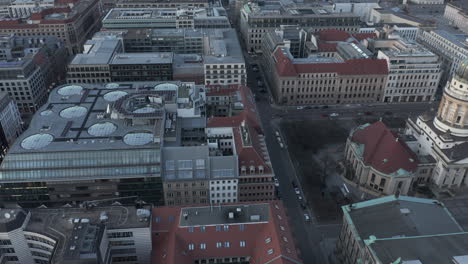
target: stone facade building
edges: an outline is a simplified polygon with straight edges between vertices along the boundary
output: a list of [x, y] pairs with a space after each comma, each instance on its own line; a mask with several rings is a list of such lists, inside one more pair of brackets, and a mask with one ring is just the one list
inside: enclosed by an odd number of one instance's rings
[[394, 194], [398, 192], [403, 195], [407, 194], [409, 190], [417, 172], [419, 162], [416, 156], [408, 146], [395, 135], [381, 121], [376, 123], [362, 125], [352, 131], [347, 141], [345, 150], [346, 170], [345, 178], [349, 180], [361, 190], [365, 191], [375, 196]]
[[26, 18], [4, 19], [0, 20], [0, 33], [14, 33], [20, 36], [54, 36], [62, 41], [67, 49], [69, 54], [75, 54], [82, 51], [83, 45], [99, 28], [101, 21], [101, 12], [100, 1], [96, 0], [85, 0], [81, 1], [73, 0], [61, 0], [55, 2], [53, 7], [40, 10], [32, 14]]
[[399, 40], [384, 40], [379, 44], [375, 44], [380, 46], [377, 56], [377, 58], [386, 60], [389, 68], [389, 74], [382, 101], [387, 103], [394, 102], [429, 102], [433, 100], [438, 87], [440, 79], [442, 74], [441, 63], [438, 56], [428, 50], [419, 44], [411, 44], [407, 42]]
[[411, 135], [416, 138], [418, 144], [413, 147], [414, 151], [420, 155], [430, 155], [437, 161], [433, 172], [430, 178], [430, 182], [440, 188], [445, 188], [462, 187], [468, 185], [468, 77], [468, 59], [465, 59], [461, 64], [451, 80], [445, 88], [443, 96], [436, 114], [426, 113], [414, 119], [408, 119], [406, 130], [406, 134]]
[[466, 33], [468, 33], [468, 4], [467, 2], [462, 0], [457, 0], [459, 1], [452, 1], [447, 3], [445, 9], [444, 14], [444, 18], [448, 19], [455, 26], [462, 31]]

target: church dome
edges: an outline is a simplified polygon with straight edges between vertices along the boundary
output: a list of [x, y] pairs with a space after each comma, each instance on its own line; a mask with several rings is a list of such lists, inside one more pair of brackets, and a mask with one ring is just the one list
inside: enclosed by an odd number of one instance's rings
[[457, 70], [456, 74], [463, 79], [467, 81], [468, 81], [468, 58], [461, 62], [461, 63], [458, 69]]

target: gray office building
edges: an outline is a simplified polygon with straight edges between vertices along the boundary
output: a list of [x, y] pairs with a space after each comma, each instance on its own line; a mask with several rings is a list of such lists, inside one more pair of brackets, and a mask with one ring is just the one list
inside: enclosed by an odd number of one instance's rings
[[71, 204], [84, 201], [127, 197], [123, 202], [138, 200], [159, 205], [164, 203], [161, 175], [161, 148], [165, 145], [180, 144], [183, 132], [182, 124], [184, 119], [204, 118], [204, 96], [203, 87], [190, 83], [173, 82], [169, 83], [144, 82], [134, 83], [110, 83], [103, 85], [77, 84], [60, 86], [51, 92], [48, 102], [35, 114], [28, 129], [14, 143], [0, 167], [1, 200], [3, 204], [17, 203], [28, 206], [44, 204], [48, 205]]

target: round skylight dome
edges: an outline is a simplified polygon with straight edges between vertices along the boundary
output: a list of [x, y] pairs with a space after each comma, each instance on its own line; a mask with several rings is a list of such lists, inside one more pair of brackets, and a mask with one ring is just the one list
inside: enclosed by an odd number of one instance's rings
[[97, 123], [93, 125], [88, 128], [88, 132], [90, 135], [97, 136], [106, 136], [111, 134], [116, 131], [117, 127], [116, 125], [110, 122], [100, 122], [102, 123]]
[[117, 83], [109, 83], [105, 85], [105, 88], [110, 89], [114, 89], [119, 88], [119, 84]]
[[110, 102], [114, 102], [121, 98], [129, 93], [122, 91], [112, 91], [107, 93], [103, 96], [106, 101]]
[[85, 115], [88, 109], [82, 106], [73, 106], [62, 110], [60, 113], [60, 116], [64, 118], [75, 118], [80, 117]]
[[21, 147], [25, 149], [33, 150], [42, 148], [50, 144], [53, 140], [53, 136], [49, 134], [34, 134], [24, 139], [21, 143]]
[[177, 90], [178, 88], [179, 87], [175, 84], [171, 83], [161, 83], [163, 84], [159, 84], [154, 87], [156, 91], [157, 90]]
[[148, 106], [144, 106], [146, 107], [142, 107], [134, 110], [133, 113], [140, 113], [138, 114], [145, 113], [152, 113], [156, 112], [156, 109], [154, 107]]
[[154, 137], [152, 133], [148, 131], [134, 131], [136, 132], [131, 132], [125, 135], [123, 139], [124, 142], [129, 145], [134, 146], [138, 146], [147, 144], [153, 141]]
[[58, 93], [59, 94], [63, 96], [80, 95], [83, 89], [83, 87], [82, 86], [74, 85], [69, 85], [61, 88], [57, 91]]
[[48, 116], [54, 113], [53, 112], [52, 110], [45, 110], [41, 112], [40, 115], [43, 116]]

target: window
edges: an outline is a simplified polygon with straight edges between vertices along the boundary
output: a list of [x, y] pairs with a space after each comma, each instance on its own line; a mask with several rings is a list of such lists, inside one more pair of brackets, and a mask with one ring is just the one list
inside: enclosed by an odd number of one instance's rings
[[205, 232], [206, 230], [205, 226], [200, 226], [200, 230], [201, 232]]
[[225, 242], [224, 243], [224, 247], [226, 248], [230, 248], [230, 243], [231, 242], [227, 241]]
[[192, 164], [192, 160], [178, 160], [178, 169], [181, 170], [185, 170], [190, 169], [190, 171], [193, 167]]
[[188, 246], [188, 250], [192, 251], [193, 249], [194, 251], [194, 244], [192, 243], [191, 242]]
[[196, 162], [196, 169], [205, 169], [205, 160], [203, 159], [197, 159]]
[[246, 247], [246, 241], [240, 241], [240, 247], [242, 248]]
[[242, 231], [246, 230], [245, 229], [245, 225], [244, 224], [240, 224], [239, 226], [239, 230]]
[[265, 243], [267, 244], [271, 242], [271, 238], [269, 237], [265, 239]]
[[194, 227], [192, 226], [188, 228], [189, 233], [190, 232], [194, 232]]
[[133, 232], [116, 232], [108, 234], [108, 238], [116, 238], [129, 237], [133, 237]]
[[269, 255], [273, 254], [274, 250], [272, 249], [270, 249], [267, 251], [268, 255]]
[[203, 250], [207, 249], [206, 248], [206, 243], [201, 243], [200, 245], [200, 249]]
[[228, 225], [224, 225], [224, 231], [228, 231], [229, 230], [229, 226]]
[[216, 244], [216, 248], [221, 248], [222, 247], [222, 243], [221, 242], [217, 242]]
[[166, 163], [166, 170], [174, 170], [175, 168], [175, 161], [173, 160], [167, 160]]

